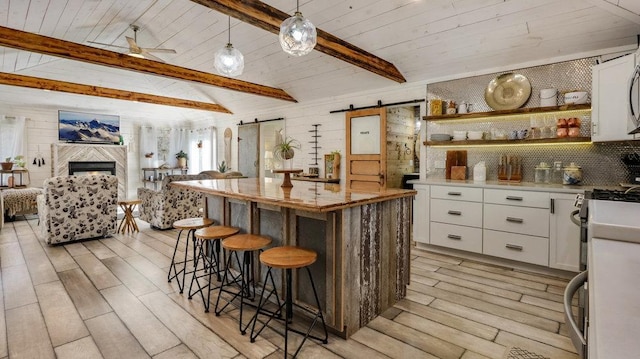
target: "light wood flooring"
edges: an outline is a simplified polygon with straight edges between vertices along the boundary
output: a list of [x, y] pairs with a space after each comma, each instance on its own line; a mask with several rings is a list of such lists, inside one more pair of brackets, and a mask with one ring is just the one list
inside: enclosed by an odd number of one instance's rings
[[[36, 218], [7, 223], [0, 233], [0, 263], [1, 267], [0, 324], [0, 358], [273, 358], [283, 358], [283, 338], [273, 330], [267, 328], [254, 344], [238, 332], [235, 308], [217, 317], [212, 313], [205, 313], [199, 296], [189, 301], [186, 294], [179, 295], [176, 282], [167, 283], [166, 276], [177, 232], [151, 230], [146, 222], [139, 222], [141, 233], [56, 246], [47, 245], [35, 234]], [[416, 250], [412, 250], [411, 282], [407, 297], [347, 340], [331, 336], [326, 346], [307, 341], [300, 354], [300, 358], [501, 358], [509, 347], [519, 347], [552, 358], [577, 358], [563, 322], [562, 293], [567, 280]]]

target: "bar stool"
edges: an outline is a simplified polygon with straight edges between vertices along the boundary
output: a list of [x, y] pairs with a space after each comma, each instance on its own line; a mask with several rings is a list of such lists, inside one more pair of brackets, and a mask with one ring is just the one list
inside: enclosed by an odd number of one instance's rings
[[[284, 336], [285, 340], [284, 357], [287, 358], [288, 352], [288, 332], [291, 331], [305, 336], [293, 356], [295, 358], [305, 342], [309, 337], [327, 344], [328, 340], [328, 334], [325, 323], [314, 282], [310, 271], [309, 266], [315, 262], [317, 258], [317, 253], [313, 250], [292, 246], [270, 248], [260, 254], [260, 262], [269, 267], [267, 273], [258, 305], [258, 309], [253, 320], [251, 336], [250, 341], [255, 343], [255, 339], [273, 318], [281, 312], [283, 307], [285, 307], [285, 329]], [[275, 284], [271, 291], [263, 301], [266, 290], [267, 279], [271, 278], [273, 284], [273, 276], [272, 271], [274, 268], [285, 269], [286, 291], [284, 303], [280, 304], [278, 308], [256, 333], [256, 324], [258, 316], [261, 312], [261, 308], [265, 305], [268, 299], [276, 289]], [[310, 280], [318, 310], [313, 311], [305, 307], [293, 302], [292, 289], [292, 269], [305, 268]], [[312, 322], [306, 332], [303, 332], [288, 326], [293, 320], [293, 305], [314, 315]], [[324, 331], [324, 339], [310, 334], [312, 330], [318, 322], [318, 318], [321, 320]]]
[[[211, 281], [214, 272], [218, 281], [221, 281], [220, 272], [220, 244], [221, 240], [239, 233], [239, 228], [224, 226], [212, 226], [199, 229], [195, 231], [197, 254], [195, 258], [194, 265], [195, 271], [190, 284], [188, 299], [192, 299], [193, 294], [200, 293], [202, 299], [204, 304], [205, 312], [209, 312], [209, 304], [211, 291], [218, 288], [211, 288]], [[200, 259], [203, 263], [202, 270], [203, 274], [197, 275]], [[200, 285], [199, 278], [207, 277], [206, 285]], [[196, 291], [192, 292], [194, 281], [198, 288]], [[207, 296], [206, 300], [203, 292], [206, 288]]]
[[[189, 243], [189, 239], [194, 242], [195, 247], [195, 242], [194, 232], [198, 229], [210, 226], [215, 222], [211, 219], [197, 217], [199, 218], [190, 218], [179, 220], [173, 223], [173, 227], [180, 230], [178, 234], [171, 263], [168, 274], [168, 282], [175, 278], [178, 282], [179, 290], [181, 294], [183, 293], [185, 277], [187, 272], [188, 253]], [[176, 254], [180, 241], [181, 235], [184, 230], [188, 230], [187, 234], [184, 261], [176, 262]], [[182, 268], [178, 270], [178, 264], [183, 264]], [[182, 273], [182, 284], [180, 281], [179, 274]], [[194, 259], [195, 257], [195, 248], [194, 249]], [[172, 276], [172, 270], [174, 274]]]
[[[267, 247], [272, 241], [269, 237], [253, 234], [238, 234], [222, 240], [222, 247], [229, 252], [218, 297], [216, 301], [215, 313], [218, 317], [230, 303], [239, 296], [240, 298], [240, 313], [239, 326], [240, 332], [244, 335], [251, 322], [251, 321], [243, 328], [243, 308], [245, 304], [245, 299], [253, 300], [255, 296], [255, 286], [254, 269], [252, 255], [254, 251], [259, 251]], [[232, 298], [228, 300], [226, 304], [220, 308], [219, 307], [223, 292], [231, 294]], [[234, 257], [240, 272], [239, 274], [234, 276], [231, 272], [231, 265]], [[239, 284], [239, 290], [236, 292], [224, 288], [234, 284]], [[243, 253], [243, 261], [241, 264], [238, 254], [241, 250]], [[251, 289], [253, 286], [253, 294]]]

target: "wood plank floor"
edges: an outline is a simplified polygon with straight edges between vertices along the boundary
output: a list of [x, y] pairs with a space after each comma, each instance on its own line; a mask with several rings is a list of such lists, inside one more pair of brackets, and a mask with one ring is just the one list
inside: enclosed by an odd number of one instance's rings
[[[36, 234], [37, 218], [7, 223], [0, 233], [0, 305], [0, 358], [283, 358], [284, 339], [273, 329], [267, 328], [254, 344], [237, 331], [238, 310], [233, 308], [219, 315], [205, 313], [199, 295], [189, 301], [186, 294], [178, 294], [177, 282], [167, 283], [166, 276], [177, 232], [152, 230], [146, 222], [139, 222], [140, 233], [58, 246], [47, 246]], [[563, 322], [562, 307], [562, 290], [569, 280], [413, 249], [412, 254], [411, 283], [407, 297], [347, 340], [331, 336], [326, 346], [307, 341], [298, 357], [307, 358], [502, 358], [508, 349], [516, 346], [550, 358], [577, 358]], [[294, 348], [299, 339], [293, 334], [288, 348]]]

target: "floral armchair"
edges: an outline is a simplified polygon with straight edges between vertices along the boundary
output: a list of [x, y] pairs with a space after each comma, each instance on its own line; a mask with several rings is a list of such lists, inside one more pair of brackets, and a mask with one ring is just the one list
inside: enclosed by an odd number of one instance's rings
[[116, 232], [117, 218], [117, 194], [118, 182], [116, 176], [100, 174], [100, 175], [66, 176], [53, 177], [44, 181], [43, 187], [43, 194], [38, 195], [36, 199], [38, 210], [40, 232], [47, 244], [54, 244], [68, 242], [83, 239], [108, 236]]
[[204, 174], [196, 175], [169, 175], [164, 177], [162, 184], [161, 189], [157, 191], [146, 188], [138, 188], [137, 193], [138, 197], [142, 202], [139, 206], [139, 218], [149, 223], [153, 227], [160, 229], [171, 229], [174, 222], [181, 219], [195, 217], [202, 217], [204, 213], [200, 210], [204, 207], [204, 198], [202, 194], [198, 192], [173, 187], [169, 186], [172, 181], [181, 181], [211, 179], [210, 175]]

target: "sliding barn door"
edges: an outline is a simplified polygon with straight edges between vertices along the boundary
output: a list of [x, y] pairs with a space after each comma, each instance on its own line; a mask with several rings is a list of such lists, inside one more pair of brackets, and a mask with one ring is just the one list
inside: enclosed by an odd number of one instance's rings
[[353, 111], [346, 112], [346, 187], [353, 190], [376, 191], [386, 187], [386, 107]]
[[259, 153], [259, 124], [254, 124], [242, 125], [238, 127], [238, 169], [245, 177], [258, 177]]

